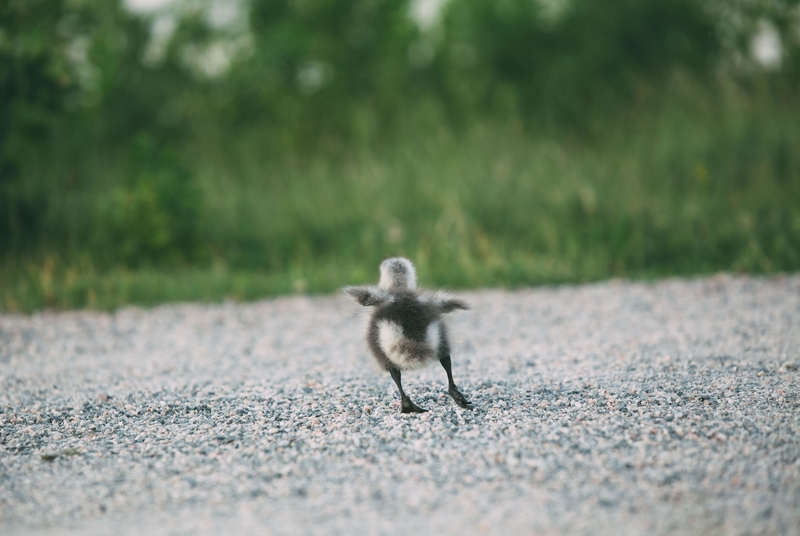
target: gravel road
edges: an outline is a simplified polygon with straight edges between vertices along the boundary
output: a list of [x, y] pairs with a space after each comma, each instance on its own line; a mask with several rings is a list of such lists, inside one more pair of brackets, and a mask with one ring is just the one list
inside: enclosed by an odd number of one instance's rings
[[362, 340], [363, 310], [344, 296], [282, 298], [249, 304], [173, 305], [149, 309], [127, 308], [112, 314], [85, 312], [0, 315], [0, 532], [4, 534], [421, 534], [800, 534], [800, 275], [760, 278], [721, 275], [708, 278], [640, 283], [619, 282], [511, 291], [458, 292], [474, 309], [450, 316], [455, 381], [476, 408], [459, 409], [446, 393], [446, 376], [439, 366], [402, 376], [407, 393], [429, 413], [401, 416], [394, 382], [374, 365]]

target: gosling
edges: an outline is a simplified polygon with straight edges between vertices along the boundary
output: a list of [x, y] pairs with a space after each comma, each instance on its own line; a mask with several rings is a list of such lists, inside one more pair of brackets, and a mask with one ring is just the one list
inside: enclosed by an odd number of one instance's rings
[[452, 373], [449, 342], [443, 315], [458, 309], [465, 310], [469, 308], [466, 303], [444, 292], [434, 292], [416, 289], [416, 270], [408, 259], [396, 257], [384, 260], [380, 266], [380, 278], [378, 286], [349, 286], [342, 289], [361, 305], [372, 308], [366, 336], [368, 347], [380, 366], [389, 372], [400, 393], [402, 413], [420, 413], [428, 411], [413, 403], [403, 389], [401, 382], [401, 371], [419, 369], [438, 359], [447, 374], [449, 394], [461, 408], [471, 408], [471, 404], [461, 393], [454, 382]]

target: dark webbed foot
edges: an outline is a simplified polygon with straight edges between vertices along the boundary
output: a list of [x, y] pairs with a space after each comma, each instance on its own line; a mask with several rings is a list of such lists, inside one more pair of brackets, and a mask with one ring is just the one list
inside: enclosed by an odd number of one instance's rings
[[446, 355], [439, 360], [446, 372], [448, 380], [448, 391], [451, 396], [460, 407], [468, 409], [472, 407], [470, 403], [460, 392], [457, 388], [454, 382], [452, 373], [450, 356]]
[[401, 373], [399, 369], [393, 368], [389, 370], [389, 371], [399, 390], [401, 397], [401, 413], [425, 413], [427, 410], [421, 408], [414, 404], [411, 400], [405, 393], [402, 387], [401, 378]]
[[428, 411], [422, 408], [421, 408], [412, 402], [409, 397], [405, 397], [401, 399], [401, 413], [423, 413]]
[[462, 395], [455, 385], [451, 385], [448, 390], [448, 391], [451, 396], [460, 407], [468, 409], [471, 409], [472, 407], [471, 403]]

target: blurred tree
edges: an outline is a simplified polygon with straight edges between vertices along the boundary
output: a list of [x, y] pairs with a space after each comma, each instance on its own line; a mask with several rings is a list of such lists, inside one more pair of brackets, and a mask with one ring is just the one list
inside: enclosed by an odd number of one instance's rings
[[99, 225], [95, 228], [96, 257], [108, 263], [136, 267], [147, 265], [167, 265], [184, 264], [201, 260], [205, 251], [200, 239], [202, 200], [190, 170], [179, 155], [167, 148], [157, 147], [153, 139], [147, 134], [141, 134], [133, 141], [128, 164], [130, 171], [125, 184], [115, 188], [110, 196], [100, 209]]
[[41, 192], [31, 191], [21, 181], [20, 170], [25, 153], [23, 146], [32, 140], [39, 141], [47, 136], [53, 124], [68, 107], [69, 98], [75, 94], [79, 86], [76, 66], [69, 55], [75, 51], [70, 46], [71, 30], [78, 25], [78, 18], [65, 7], [63, 0], [8, 0], [0, 3], [0, 255], [32, 238], [37, 230], [47, 199]]
[[701, 77], [710, 76], [719, 50], [713, 21], [702, 3], [686, 0], [643, 2], [639, 0], [573, 0], [555, 13], [544, 10], [545, 3], [528, 0], [458, 0], [449, 4], [444, 20], [445, 36], [439, 65], [446, 93], [456, 98], [447, 101], [466, 108], [489, 110], [502, 92], [510, 93], [526, 118], [580, 126], [586, 116], [603, 107], [631, 100], [640, 85], [657, 86], [676, 68]]
[[[16, 252], [28, 252], [43, 244], [45, 234], [49, 243], [65, 239], [66, 226], [47, 220], [64, 191], [86, 174], [85, 162], [101, 155], [113, 160], [115, 154], [123, 162], [142, 132], [160, 144], [177, 146], [188, 127], [194, 109], [201, 108], [196, 95], [203, 92], [203, 86], [179, 59], [179, 49], [199, 36], [182, 31], [173, 42], [165, 60], [155, 65], [146, 65], [143, 59], [151, 34], [149, 21], [126, 11], [121, 3], [96, 0], [73, 2], [66, 0], [10, 0], [0, 5], [0, 255]], [[53, 166], [48, 177], [34, 176], [29, 170], [48, 153], [51, 159], [56, 151], [61, 155], [61, 168]], [[93, 215], [81, 215], [92, 226]], [[89, 229], [84, 231], [83, 242], [93, 233]], [[122, 165], [120, 177], [126, 176]]]
[[723, 53], [721, 68], [744, 81], [760, 71], [766, 70], [795, 84], [800, 80], [800, 0], [705, 0], [714, 17]]
[[254, 41], [253, 54], [234, 69], [231, 79], [237, 118], [242, 121], [262, 121], [282, 129], [306, 142], [322, 135], [337, 137], [360, 136], [367, 140], [400, 113], [409, 100], [407, 95], [409, 71], [408, 50], [418, 30], [409, 16], [407, 0], [333, 0], [302, 2], [287, 0], [252, 0], [250, 27]]
[[[770, 76], [789, 80], [787, 95], [795, 96], [800, 75], [800, 0], [603, 0], [449, 0], [440, 22], [421, 29], [410, 15], [410, 0], [241, 0], [242, 20], [235, 28], [220, 28], [209, 15], [217, 1], [177, 0], [162, 12], [145, 16], [130, 13], [119, 0], [0, 0], [0, 255], [60, 247], [69, 228], [76, 247], [107, 252], [109, 264], [193, 262], [204, 257], [199, 246], [204, 206], [198, 183], [200, 152], [212, 146], [217, 152], [203, 163], [262, 157], [304, 157], [326, 143], [336, 148], [369, 147], [373, 140], [390, 138], [413, 112], [447, 109], [453, 125], [461, 126], [473, 120], [523, 118], [530, 129], [556, 127], [562, 131], [584, 133], [588, 123], [614, 126], [620, 110], [630, 106], [639, 113], [658, 97], [669, 93], [677, 72], [707, 83], [715, 93], [714, 78], [734, 71], [741, 80], [763, 80], [751, 58], [754, 47], [779, 55], [769, 65]], [[78, 215], [59, 205], [69, 181], [78, 185], [85, 210]], [[776, 169], [791, 177], [793, 146], [786, 141], [776, 153]], [[203, 179], [213, 184], [216, 171], [203, 170]], [[259, 174], [257, 180], [273, 180], [271, 175]], [[414, 135], [429, 133], [418, 125]], [[778, 48], [762, 45], [772, 39]]]

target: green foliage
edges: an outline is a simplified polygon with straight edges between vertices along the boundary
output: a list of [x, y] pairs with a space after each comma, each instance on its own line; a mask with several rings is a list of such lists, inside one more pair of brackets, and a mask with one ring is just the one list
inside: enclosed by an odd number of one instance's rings
[[411, 68], [407, 59], [407, 50], [417, 31], [407, 14], [408, 3], [404, 0], [329, 0], [322, 2], [299, 2], [287, 0], [251, 0], [250, 25], [254, 43], [252, 55], [235, 66], [228, 81], [234, 96], [227, 111], [237, 124], [270, 123], [277, 127], [270, 134], [270, 142], [282, 148], [313, 145], [322, 138], [341, 138], [363, 142], [378, 134], [380, 129], [391, 125], [409, 102], [408, 87]]
[[[248, 299], [271, 293], [332, 290], [346, 282], [371, 281], [380, 258], [400, 254], [414, 258], [427, 281], [448, 286], [513, 285], [735, 270], [766, 273], [800, 269], [800, 112], [796, 0], [730, 3], [715, 0], [609, 1], [449, 0], [439, 22], [423, 29], [408, 17], [408, 0], [249, 1], [249, 16], [226, 28], [208, 17], [203, 3], [174, 3], [151, 16], [132, 15], [116, 2], [57, 0], [7, 0], [0, 9], [0, 308], [25, 311], [41, 307], [106, 307], [171, 299]], [[780, 63], [762, 68], [749, 56], [754, 34], [772, 27], [783, 46]], [[174, 23], [166, 38], [153, 30]]]
[[[128, 143], [133, 135], [144, 127], [151, 127], [166, 94], [158, 72], [151, 73], [140, 64], [141, 51], [147, 39], [146, 24], [122, 10], [115, 2], [71, 2], [67, 0], [10, 0], [0, 5], [0, 208], [0, 255], [30, 254], [42, 247], [52, 247], [53, 237], [59, 236], [64, 222], [53, 222], [48, 216], [58, 211], [59, 197], [77, 176], [82, 176], [86, 158], [96, 151], [117, 150]], [[53, 159], [46, 177], [37, 176], [44, 160]], [[172, 134], [167, 128], [157, 128], [161, 136]], [[168, 92], [174, 92], [178, 84], [172, 84]], [[65, 172], [61, 165], [73, 168]]]
[[66, 98], [76, 90], [75, 74], [67, 59], [66, 40], [59, 28], [67, 17], [60, 2], [53, 3], [43, 1], [9, 0], [0, 4], [0, 255], [12, 247], [20, 247], [23, 241], [33, 239], [39, 229], [39, 215], [46, 207], [46, 196], [22, 183], [21, 170], [25, 144], [38, 141], [47, 136], [52, 124], [65, 109]]
[[[187, 149], [197, 156], [193, 181], [202, 187], [203, 201], [198, 207], [197, 240], [210, 251], [210, 262], [171, 263], [170, 248], [147, 242], [169, 227], [167, 213], [153, 200], [159, 197], [138, 184], [148, 184], [147, 174], [135, 175], [127, 193], [138, 198], [126, 221], [143, 220], [140, 225], [112, 227], [121, 244], [133, 240], [141, 252], [129, 258], [159, 268], [103, 269], [99, 255], [76, 257], [51, 256], [35, 264], [8, 264], [0, 277], [9, 282], [0, 296], [6, 309], [80, 306], [113, 307], [126, 303], [154, 303], [161, 299], [250, 299], [267, 294], [302, 291], [329, 292], [346, 283], [372, 281], [379, 261], [390, 254], [413, 257], [427, 284], [460, 287], [491, 285], [508, 286], [595, 280], [614, 276], [649, 277], [730, 271], [769, 273], [797, 270], [800, 263], [800, 122], [795, 120], [800, 103], [774, 111], [736, 93], [723, 98], [686, 89], [696, 106], [689, 112], [681, 100], [661, 103], [661, 109], [634, 113], [627, 131], [619, 131], [599, 142], [534, 139], [517, 129], [485, 123], [457, 136], [443, 127], [420, 138], [412, 132], [377, 152], [322, 156], [306, 162], [271, 162], [271, 157], [254, 155], [252, 161], [220, 163], [210, 147], [200, 144]], [[138, 236], [140, 226], [150, 231]]]
[[564, 2], [560, 12], [547, 14], [545, 3], [526, 0], [463, 0], [451, 3], [445, 19], [445, 37], [438, 71], [442, 73], [447, 102], [459, 104], [456, 114], [474, 113], [476, 109], [487, 109], [495, 113], [512, 103], [512, 112], [519, 111], [533, 122], [584, 127], [602, 108], [618, 106], [650, 92], [678, 69], [707, 78], [718, 51], [713, 22], [702, 4], [689, 0], [673, 0], [665, 2], [643, 2], [639, 0], [613, 0], [602, 2], [583, 0]]
[[115, 189], [99, 210], [96, 240], [97, 244], [95, 256], [108, 264], [118, 264], [134, 268], [144, 265], [172, 265], [200, 261], [204, 255], [200, 240], [202, 205], [202, 200], [191, 173], [176, 154], [166, 150], [156, 148], [152, 139], [145, 134], [137, 138], [132, 152], [131, 175], [126, 185]]

